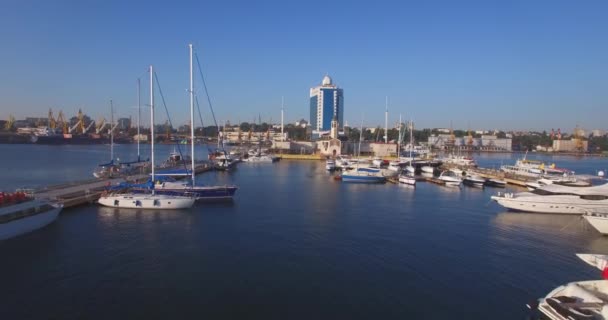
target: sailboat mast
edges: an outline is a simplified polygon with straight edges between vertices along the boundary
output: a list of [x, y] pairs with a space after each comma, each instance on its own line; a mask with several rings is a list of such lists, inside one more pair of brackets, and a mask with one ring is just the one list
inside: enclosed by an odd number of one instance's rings
[[112, 99], [110, 99], [111, 113], [111, 121], [110, 130], [111, 156], [111, 161], [115, 160], [114, 159], [114, 150], [113, 139], [114, 121], [113, 103]]
[[191, 119], [190, 123], [191, 127], [191, 165], [192, 185], [194, 188], [195, 184], [195, 160], [194, 153], [195, 149], [194, 145], [195, 141], [194, 130], [194, 111], [193, 104], [194, 106], [193, 87], [193, 48], [192, 44], [189, 44], [190, 70], [190, 86], [189, 90], [190, 98], [190, 113]]
[[284, 97], [282, 97], [281, 110], [281, 141], [284, 141]]
[[137, 129], [137, 149], [138, 163], [140, 159], [140, 124], [141, 112], [140, 108], [141, 102], [141, 95], [140, 90], [141, 92], [141, 87], [140, 78], [138, 78], [137, 81], [137, 90], [138, 96], [137, 94], [138, 108]]
[[410, 120], [409, 126], [410, 134], [410, 164], [411, 162], [412, 157], [413, 141], [413, 123], [411, 119]]
[[153, 77], [153, 66], [151, 65], [149, 66], [150, 80], [150, 121], [151, 143], [151, 175], [152, 183], [155, 183], [155, 168], [154, 145], [154, 100]]
[[400, 147], [401, 141], [402, 135], [401, 137], [402, 125], [402, 118], [400, 113], [399, 122], [399, 130], [397, 146], [397, 157], [399, 160], [400, 154]]
[[386, 96], [385, 103], [385, 139], [385, 144], [389, 143], [388, 142], [388, 96]]
[[137, 77], [137, 161], [139, 161], [139, 140], [140, 136], [139, 135], [139, 131], [141, 115], [141, 79]]

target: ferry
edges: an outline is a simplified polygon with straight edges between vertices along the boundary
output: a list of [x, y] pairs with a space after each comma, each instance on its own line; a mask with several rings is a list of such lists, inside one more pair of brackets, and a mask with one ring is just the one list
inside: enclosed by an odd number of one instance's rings
[[0, 240], [3, 240], [18, 236], [41, 228], [55, 221], [63, 206], [55, 203], [39, 199], [35, 199], [31, 193], [22, 191], [18, 191], [13, 193], [6, 193], [0, 192]]

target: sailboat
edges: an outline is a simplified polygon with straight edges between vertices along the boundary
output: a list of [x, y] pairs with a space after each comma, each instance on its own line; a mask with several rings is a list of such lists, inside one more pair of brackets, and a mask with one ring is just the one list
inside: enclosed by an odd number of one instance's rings
[[[197, 186], [195, 183], [195, 164], [194, 153], [195, 149], [194, 124], [194, 110], [193, 79], [192, 48], [192, 44], [189, 45], [190, 59], [190, 86], [189, 90], [190, 100], [191, 130], [191, 145], [190, 170], [183, 172], [170, 172], [158, 174], [163, 178], [152, 186], [157, 194], [178, 196], [183, 195], [190, 195], [199, 200], [209, 200], [232, 199], [238, 187], [234, 185], [214, 186]], [[192, 180], [189, 182], [177, 181], [170, 176], [183, 176], [188, 174]]]
[[411, 120], [409, 125], [410, 133], [410, 147], [409, 149], [410, 153], [409, 157], [410, 161], [405, 170], [405, 174], [402, 172], [399, 176], [399, 182], [402, 183], [410, 185], [414, 185], [416, 184], [416, 180], [414, 176], [415, 169], [412, 165], [412, 136], [413, 126]]
[[109, 129], [110, 137], [110, 162], [102, 164], [99, 164], [96, 170], [94, 170], [93, 175], [94, 177], [102, 179], [107, 178], [111, 178], [120, 174], [120, 165], [114, 162], [114, 145], [113, 132], [115, 128], [114, 119], [113, 104], [111, 99], [110, 101], [111, 116], [110, 131]]
[[137, 133], [137, 160], [133, 161], [125, 162], [121, 162], [120, 164], [123, 170], [129, 173], [144, 173], [142, 172], [137, 172], [141, 169], [149, 165], [149, 160], [142, 160], [140, 154], [140, 126], [141, 128], [140, 122], [141, 114], [140, 91], [140, 80], [138, 77], [137, 81], [138, 97], [138, 104]]
[[[115, 194], [108, 194], [102, 195], [98, 201], [99, 204], [110, 207], [121, 208], [161, 209], [183, 209], [192, 207], [196, 198], [189, 196], [180, 196], [156, 194], [153, 188], [150, 195], [146, 193], [142, 194], [131, 192]], [[149, 66], [150, 80], [150, 97], [151, 119], [151, 175], [152, 181], [155, 181], [154, 146], [154, 108], [153, 67]]]
[[[386, 177], [382, 174], [382, 170], [377, 168], [365, 167], [360, 167], [358, 160], [354, 168], [348, 169], [342, 172], [341, 177], [343, 182], [373, 183], [386, 183]], [[359, 155], [360, 155], [362, 135], [362, 125], [361, 125], [359, 145]]]

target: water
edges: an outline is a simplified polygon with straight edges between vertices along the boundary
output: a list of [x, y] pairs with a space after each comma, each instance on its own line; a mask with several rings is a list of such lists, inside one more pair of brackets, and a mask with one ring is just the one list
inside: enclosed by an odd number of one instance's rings
[[[191, 210], [166, 212], [119, 210], [90, 206], [65, 210], [56, 222], [39, 231], [0, 243], [1, 319], [33, 318], [90, 319], [125, 318], [246, 318], [250, 319], [295, 318], [377, 319], [386, 318], [431, 319], [523, 319], [528, 315], [524, 304], [545, 294], [557, 286], [570, 281], [601, 278], [600, 271], [587, 266], [573, 255], [578, 252], [608, 253], [608, 237], [603, 237], [577, 217], [535, 214], [508, 213], [488, 199], [497, 189], [448, 188], [421, 182], [414, 188], [395, 185], [358, 185], [335, 182], [325, 171], [323, 162], [283, 161], [275, 164], [242, 164], [232, 173], [209, 172], [198, 178], [209, 183], [236, 183], [240, 188], [233, 203], [199, 204]], [[20, 156], [4, 158], [5, 167], [12, 168], [3, 186], [15, 187], [21, 179], [29, 184], [43, 183], [69, 173], [76, 177], [90, 175], [90, 167], [104, 159], [104, 146], [68, 147], [0, 146], [1, 154], [14, 153]], [[606, 159], [561, 157], [553, 161], [559, 166], [590, 174], [606, 166]], [[512, 163], [511, 155], [482, 155], [477, 156], [479, 163]], [[25, 177], [12, 172], [36, 165], [35, 175]], [[45, 173], [44, 163], [61, 172]], [[128, 154], [135, 146], [121, 146]], [[168, 153], [173, 147], [165, 147], [158, 154]], [[66, 170], [59, 161], [73, 165]], [[47, 156], [58, 160], [48, 163]]]

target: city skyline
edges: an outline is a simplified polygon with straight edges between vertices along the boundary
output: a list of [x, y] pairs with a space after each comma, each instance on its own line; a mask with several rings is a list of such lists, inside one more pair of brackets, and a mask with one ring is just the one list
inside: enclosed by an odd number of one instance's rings
[[[154, 64], [175, 126], [188, 122], [188, 43], [193, 43], [200, 59], [218, 121], [240, 122], [257, 120], [279, 122], [283, 96], [286, 123], [309, 118], [309, 91], [326, 74], [330, 74], [338, 86], [346, 90], [344, 119], [350, 126], [383, 126], [385, 97], [389, 96], [389, 123], [395, 122], [400, 114], [423, 127], [520, 130], [561, 128], [568, 131], [578, 125], [587, 129], [604, 129], [608, 108], [608, 44], [605, 40], [608, 23], [603, 17], [608, 8], [608, 3], [601, 1], [555, 1], [488, 3], [481, 1], [422, 3], [381, 2], [373, 5], [315, 2], [306, 8], [322, 7], [313, 16], [296, 4], [267, 1], [259, 3], [216, 3], [194, 6], [188, 4], [152, 8], [115, 2], [99, 4], [37, 3], [14, 3], [6, 5], [0, 16], [0, 26], [5, 32], [0, 59], [5, 66], [0, 79], [0, 120], [11, 114], [17, 118], [45, 116], [49, 108], [73, 117], [80, 108], [92, 118], [109, 117], [109, 100], [113, 98], [117, 117], [136, 116], [136, 78], [142, 78], [142, 107], [147, 104], [146, 67]], [[205, 99], [200, 99], [205, 126], [212, 122]], [[198, 75], [195, 83], [199, 96], [204, 94]], [[167, 118], [157, 111], [157, 124]], [[157, 107], [162, 107], [160, 98], [157, 94]]]

